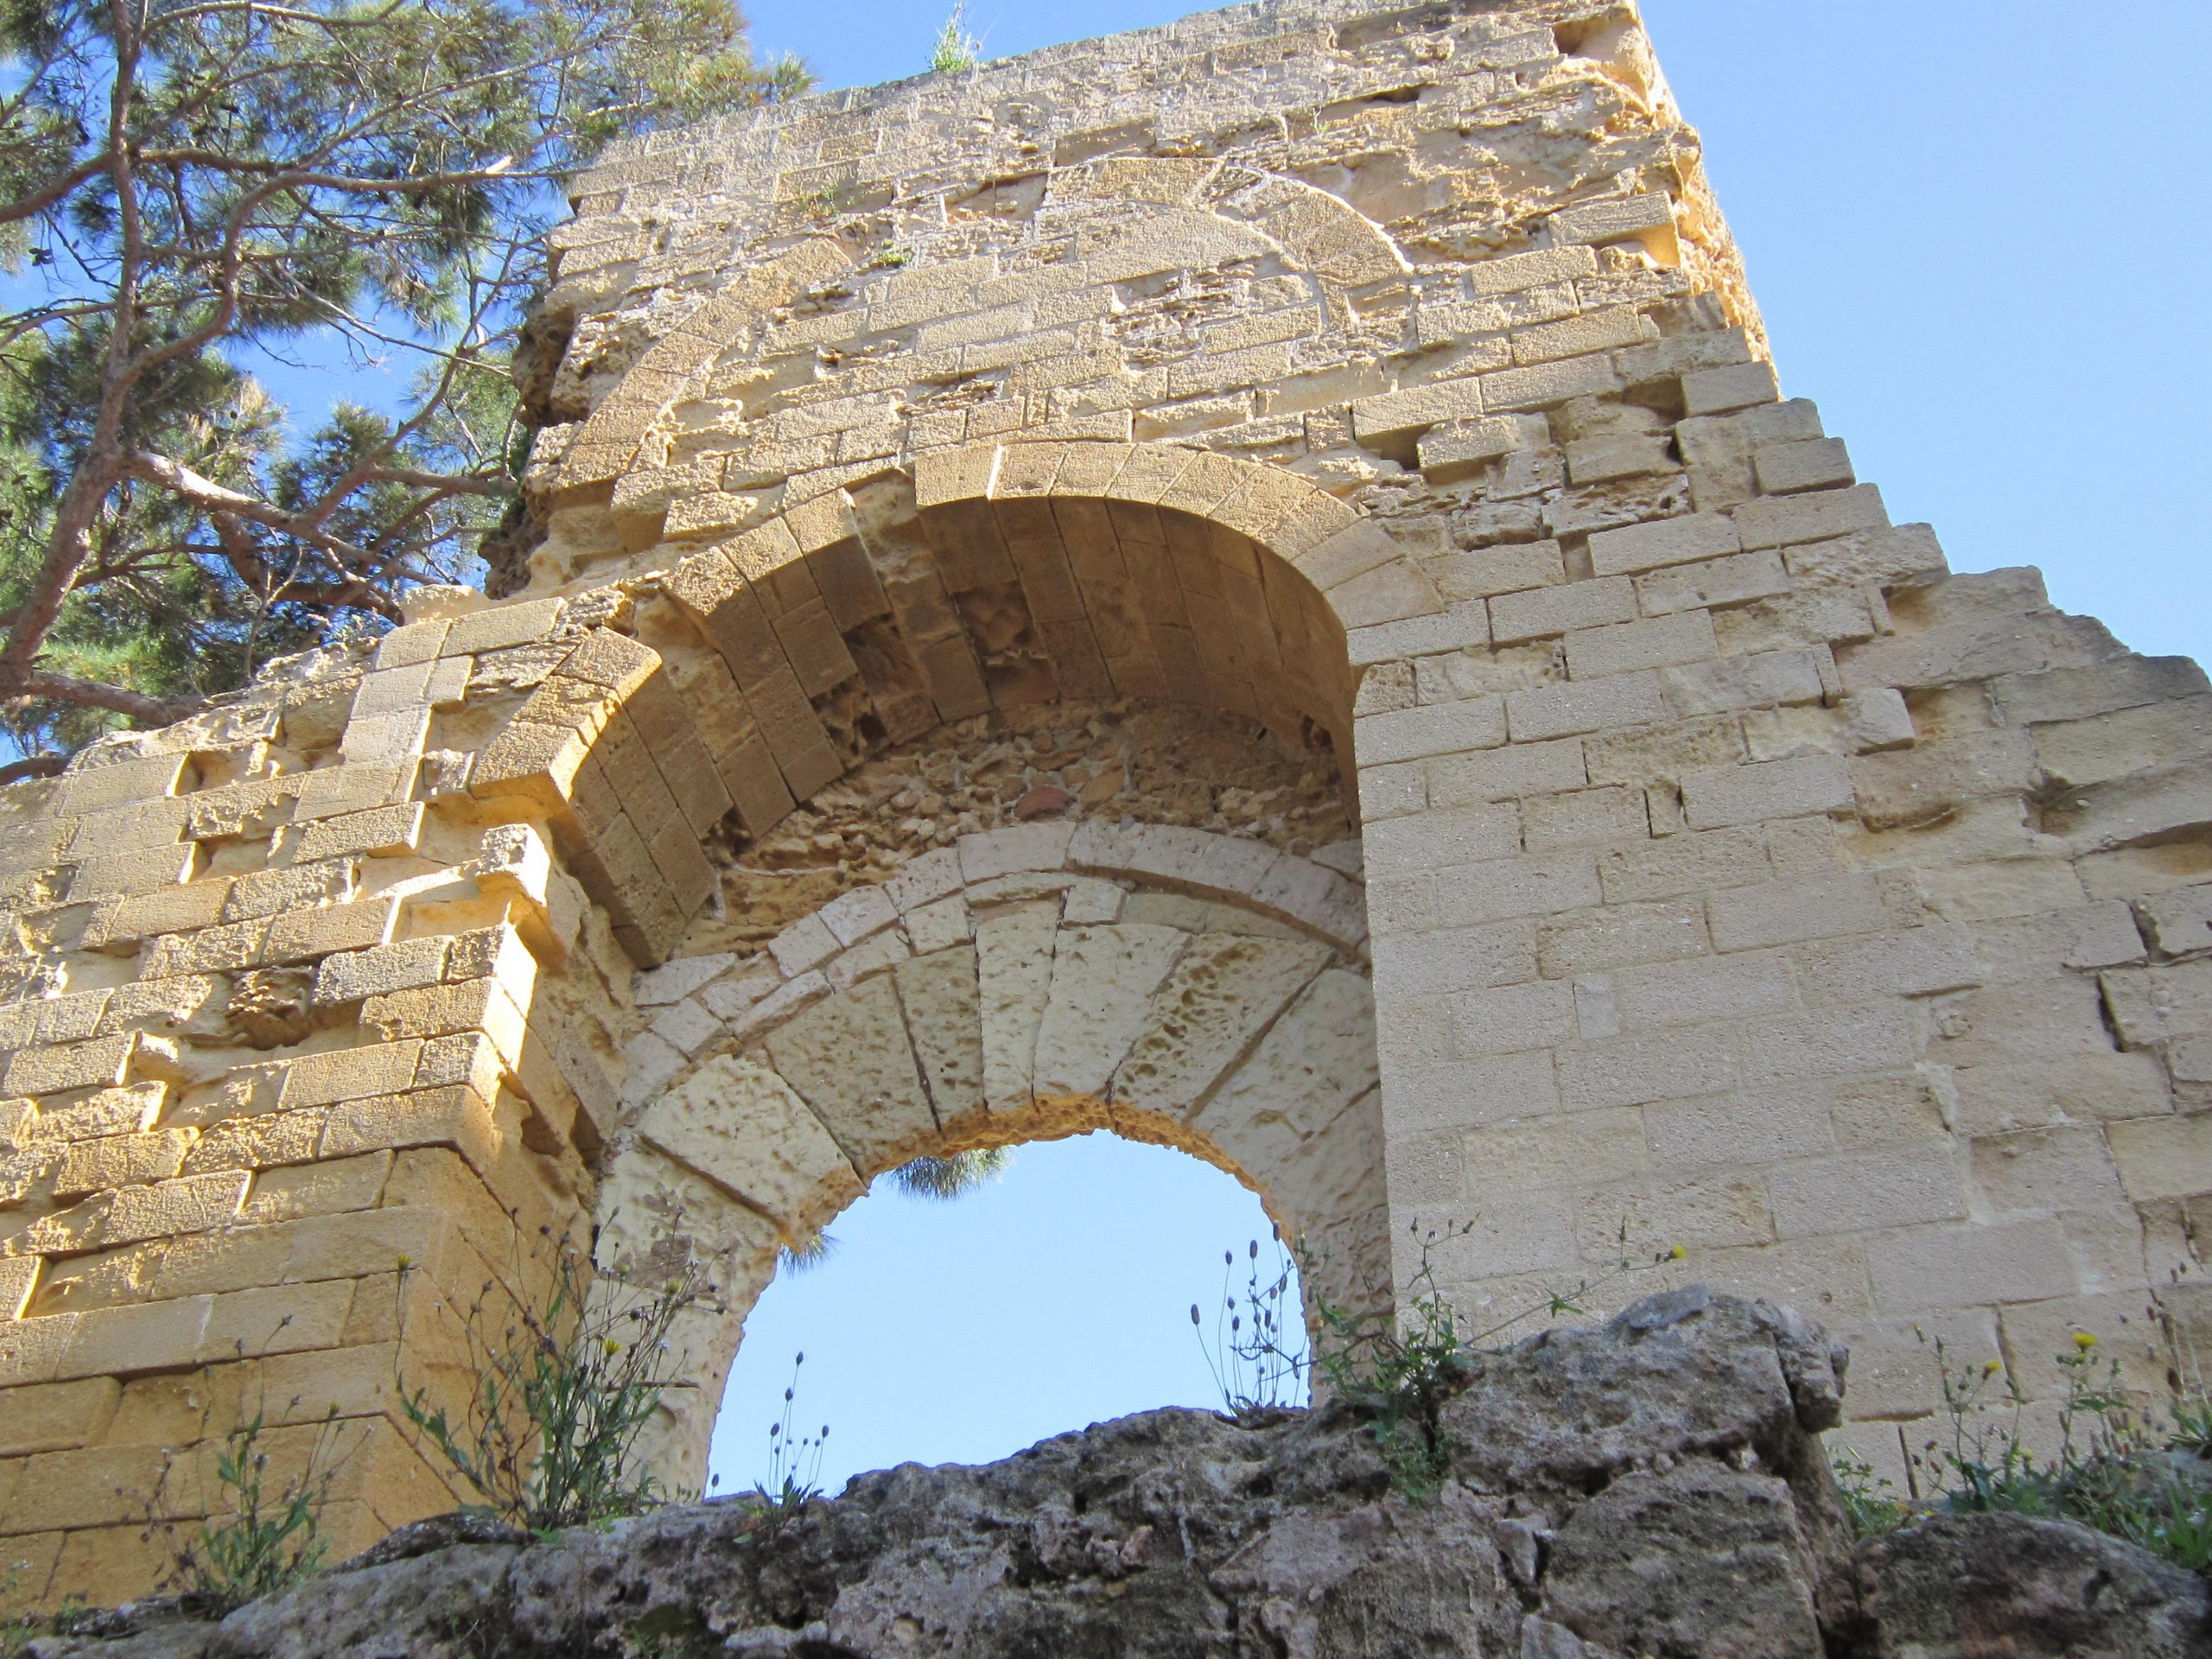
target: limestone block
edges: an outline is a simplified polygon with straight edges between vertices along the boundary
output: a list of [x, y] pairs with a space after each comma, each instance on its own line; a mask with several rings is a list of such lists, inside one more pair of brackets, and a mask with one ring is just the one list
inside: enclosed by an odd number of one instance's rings
[[0, 1426], [0, 1456], [19, 1456], [39, 1452], [69, 1449], [97, 1440], [113, 1415], [121, 1390], [114, 1378], [99, 1377], [14, 1390], [10, 1394], [8, 1421]]
[[1355, 741], [1361, 765], [1377, 765], [1501, 746], [1507, 738], [1504, 700], [1495, 696], [1368, 715], [1355, 721]]
[[1578, 680], [1628, 674], [1638, 671], [1703, 661], [1718, 654], [1710, 613], [1700, 609], [1567, 633], [1565, 642], [1570, 675]]
[[1821, 701], [1827, 690], [1821, 670], [1825, 653], [1808, 650], [1785, 650], [1725, 657], [1719, 660], [1662, 667], [1659, 674], [1669, 709], [1679, 716], [1692, 716], [1736, 709], [1808, 704]]
[[1637, 613], [1635, 590], [1631, 582], [1616, 576], [1502, 594], [1490, 603], [1491, 633], [1498, 644], [1503, 644], [1634, 620]]
[[2212, 963], [2191, 962], [2165, 966], [2113, 969], [2101, 976], [2105, 1003], [2123, 1043], [2133, 1048], [2212, 1031]]
[[803, 1236], [861, 1193], [862, 1184], [835, 1139], [791, 1086], [769, 1068], [750, 1058], [721, 1054], [707, 1061], [691, 1077], [653, 1103], [639, 1119], [639, 1130], [653, 1146], [772, 1217], [788, 1236]]
[[2183, 887], [2145, 899], [2139, 907], [2152, 943], [2163, 956], [2180, 956], [2212, 949], [2212, 887]]
[[[1565, 583], [1567, 580], [1561, 550], [1556, 540], [1510, 543], [1452, 552], [1424, 561], [1423, 569], [1446, 601], [1454, 602], [1481, 597], [1495, 598], [1522, 590]], [[1628, 620], [1617, 607], [1601, 620]]]
[[1329, 959], [1326, 949], [1317, 944], [1231, 934], [1212, 934], [1192, 938], [1145, 1011], [1144, 1024], [1113, 1076], [1114, 1104], [1180, 1118], [1197, 1104]]
[[1510, 1052], [1573, 1040], [1577, 1036], [1574, 989], [1570, 984], [1555, 982], [1538, 982], [1461, 993], [1447, 1003], [1452, 1052], [1463, 1058]]
[[779, 969], [788, 977], [804, 974], [820, 967], [841, 948], [841, 944], [817, 912], [792, 925], [770, 942], [768, 948]]
[[950, 897], [907, 911], [903, 919], [913, 953], [925, 956], [968, 941], [973, 935], [973, 923], [965, 897], [957, 893]]
[[1586, 852], [1565, 851], [1544, 855], [1493, 860], [1440, 874], [1434, 893], [1433, 920], [1441, 926], [1458, 927], [1523, 916], [1541, 916], [1599, 904], [1601, 895], [1592, 856]]
[[1697, 607], [1733, 606], [1752, 600], [1787, 594], [1792, 589], [1792, 579], [1779, 556], [1770, 550], [1732, 556], [1669, 568], [1638, 575], [1635, 582], [1639, 607], [1645, 616], [1664, 615]]
[[138, 1038], [128, 1033], [87, 1041], [23, 1049], [10, 1058], [2, 1086], [12, 1096], [40, 1096], [79, 1088], [111, 1087], [124, 1083]]
[[1886, 923], [1878, 879], [1872, 872], [1860, 872], [1810, 882], [1780, 882], [1730, 887], [1711, 893], [1706, 903], [1715, 950], [1732, 951], [1875, 931]]
[[1509, 1192], [1630, 1179], [1644, 1173], [1647, 1160], [1641, 1114], [1631, 1109], [1592, 1110], [1472, 1130], [1465, 1139], [1463, 1155], [1471, 1171], [1492, 1189]]
[[720, 1264], [727, 1261], [739, 1272], [764, 1259], [772, 1265], [778, 1243], [773, 1224], [690, 1169], [647, 1145], [611, 1162], [600, 1198], [601, 1228], [594, 1246], [599, 1268], [640, 1283], [679, 1272], [685, 1262], [702, 1258]]
[[1622, 382], [1611, 359], [1602, 353], [1565, 358], [1480, 376], [1484, 410], [1493, 412], [1541, 409], [1568, 402], [1577, 397], [1619, 391]]
[[1263, 1162], [1259, 1155], [1264, 1147], [1239, 1141], [1222, 1142], [1247, 1170], [1263, 1170], [1268, 1192], [1293, 1213], [1294, 1229], [1304, 1231], [1318, 1255], [1324, 1228], [1338, 1219], [1381, 1212], [1387, 1202], [1382, 1120], [1378, 1096], [1369, 1096], [1352, 1102], [1327, 1125]]
[[1878, 488], [1871, 484], [1846, 488], [1811, 490], [1801, 494], [1770, 497], [1745, 504], [1732, 512], [1745, 549], [1787, 546], [1858, 532], [1884, 530], [1890, 523]]
[[1681, 377], [1687, 413], [1694, 417], [1773, 402], [1779, 395], [1774, 368], [1767, 362], [1752, 362], [1694, 372]]
[[[1584, 741], [1590, 783], [1596, 785], [1618, 784], [1641, 787], [1655, 784], [1672, 784], [1688, 774], [1726, 765], [1746, 757], [1746, 746], [1742, 724], [1733, 716], [1704, 716], [1649, 730], [1594, 734]], [[1664, 671], [1660, 677], [1664, 688], [1678, 671]], [[1667, 833], [1679, 825], [1671, 814], [1665, 821]]]
[[906, 860], [884, 883], [885, 893], [902, 913], [939, 900], [959, 891], [964, 883], [957, 848], [944, 848]]
[[[1087, 878], [1075, 878], [1065, 890], [1062, 914], [1064, 923], [1072, 925], [1111, 923], [1119, 919], [1127, 894], [1120, 886], [1112, 881]], [[961, 929], [961, 938], [968, 937], [964, 923]]]
[[1570, 442], [1565, 448], [1569, 478], [1579, 486], [1622, 478], [1678, 471], [1680, 464], [1673, 456], [1670, 437], [1665, 433], [1616, 432], [1598, 434]]
[[950, 1132], [969, 1125], [985, 1109], [985, 1064], [976, 949], [964, 944], [900, 963], [893, 974], [918, 1063], [938, 1122]]
[[1592, 780], [1585, 768], [1582, 741], [1572, 738], [1516, 745], [1500, 750], [1440, 758], [1428, 762], [1428, 798], [1434, 806], [1450, 808], [1477, 802], [1499, 801], [1520, 796], [1581, 788]]
[[1451, 482], [1478, 472], [1484, 464], [1511, 452], [1524, 442], [1519, 421], [1508, 416], [1487, 419], [1452, 420], [1431, 428], [1418, 441], [1418, 458], [1423, 474], [1433, 485]]
[[1960, 1131], [1975, 1136], [2067, 1121], [2087, 1122], [2158, 1116], [2171, 1111], [2167, 1078], [2155, 1055], [2107, 1053], [1966, 1066], [1955, 1072]]
[[354, 1097], [405, 1089], [412, 1080], [423, 1046], [418, 1041], [397, 1041], [367, 1045], [302, 1057], [284, 1067], [278, 1103], [286, 1109], [297, 1109]]
[[315, 971], [315, 1001], [326, 1006], [364, 1001], [367, 997], [438, 983], [444, 974], [448, 940], [437, 938], [425, 938], [325, 957]]
[[1820, 942], [1797, 947], [1801, 972], [1808, 997], [1816, 1006], [1823, 1002], [1859, 1003], [1887, 995], [1919, 995], [1970, 988], [1981, 983], [1982, 973], [1967, 934], [1954, 925], [1941, 923], [1850, 939]]
[[398, 915], [399, 902], [396, 895], [380, 894], [350, 903], [308, 911], [286, 912], [272, 918], [259, 952], [261, 960], [273, 964], [303, 961], [331, 953], [382, 944], [389, 939]]
[[2056, 1221], [2040, 1219], [2006, 1225], [1948, 1225], [1912, 1229], [1871, 1236], [1864, 1245], [1878, 1308], [1900, 1315], [1928, 1309], [2034, 1301], [2075, 1294], [2079, 1287], [2063, 1230]]
[[1667, 717], [1656, 674], [1646, 671], [1512, 692], [1503, 701], [1513, 741], [1534, 741], [1618, 727], [1659, 723]]
[[702, 1049], [723, 1035], [723, 1023], [698, 1000], [688, 999], [659, 1010], [649, 1030], [688, 1058], [696, 1056]]
[[1412, 817], [1368, 823], [1363, 839], [1366, 858], [1372, 870], [1387, 876], [1516, 855], [1522, 848], [1522, 818], [1511, 804], [1492, 803], [1434, 810]]
[[166, 1129], [89, 1140], [71, 1146], [54, 1168], [52, 1191], [56, 1200], [64, 1202], [97, 1192], [168, 1179], [178, 1175], [194, 1143], [196, 1132], [184, 1129]]
[[[41, 1258], [34, 1255], [0, 1259], [0, 1322], [22, 1319], [41, 1268]], [[0, 1427], [0, 1453], [16, 1449], [10, 1443], [18, 1437], [16, 1433]]]
[[1916, 734], [1913, 721], [1901, 695], [1893, 690], [1882, 688], [1856, 693], [1846, 698], [1841, 705], [1845, 718], [1845, 741], [1853, 753], [1866, 753], [1904, 747], [1914, 742]]
[[769, 1034], [764, 1046], [777, 1071], [805, 1100], [858, 1170], [866, 1177], [906, 1161], [934, 1141], [938, 1125], [919, 1072], [898, 993], [890, 976], [878, 976], [817, 1004]]
[[42, 1110], [33, 1110], [27, 1101], [12, 1137], [17, 1147], [142, 1133], [155, 1127], [168, 1098], [168, 1085], [157, 1082], [145, 1082], [104, 1090], [67, 1103], [49, 1101]]
[[1929, 1049], [1929, 1060], [1961, 1066], [2111, 1053], [2113, 1046], [2094, 980], [2085, 975], [2050, 975], [1989, 986], [1944, 1002]]
[[1736, 524], [1724, 513], [1698, 513], [1597, 532], [1589, 538], [1592, 566], [1599, 577], [1634, 574], [1662, 567], [1715, 559], [1738, 553], [1741, 545]]
[[1348, 628], [1345, 646], [1350, 664], [1357, 666], [1484, 645], [1491, 639], [1485, 607], [1479, 600], [1444, 606], [1440, 596], [1428, 602], [1428, 613], [1408, 615], [1400, 620]]
[[639, 1007], [664, 1007], [692, 995], [735, 965], [737, 958], [730, 953], [717, 953], [677, 959], [655, 969], [640, 971], [632, 982], [632, 998]]
[[880, 887], [867, 887], [849, 891], [823, 907], [820, 915], [841, 945], [849, 946], [881, 929], [893, 925], [899, 918], [897, 906]]
[[438, 1036], [480, 1030], [491, 1039], [511, 1067], [519, 1064], [525, 1021], [518, 1006], [497, 979], [488, 978], [372, 995], [363, 1004], [360, 1016], [363, 1027], [383, 1039]]
[[1484, 414], [1483, 393], [1478, 381], [1471, 378], [1430, 384], [1353, 402], [1351, 410], [1354, 433], [1362, 442], [1433, 427], [1447, 422], [1471, 422]]
[[0, 1386], [10, 1388], [53, 1382], [80, 1315], [73, 1313], [0, 1321]]
[[1058, 922], [1057, 903], [1032, 904], [978, 922], [976, 938], [985, 1098], [994, 1112], [1027, 1109], [1032, 1103], [1037, 1037], [1050, 995], [1053, 942]]
[[2018, 726], [2086, 719], [2129, 708], [2200, 696], [2209, 690], [2204, 670], [2186, 658], [2145, 658], [2130, 655], [2092, 665], [2001, 676], [1992, 683], [1991, 692], [2008, 724]]
[[1262, 1123], [1277, 1123], [1300, 1141], [1319, 1133], [1376, 1085], [1372, 994], [1365, 979], [1343, 968], [1325, 969], [1261, 1039], [1249, 1056], [1189, 1121], [1220, 1145]]
[[1017, 872], [1058, 870], [1067, 861], [1069, 844], [1077, 826], [1068, 823], [1036, 823], [960, 838], [957, 849], [963, 880], [970, 885]]
[[2198, 695], [2034, 728], [2034, 758], [2053, 779], [2063, 784], [2090, 785], [2135, 772], [2197, 760], [2212, 752], [2212, 696]]
[[1770, 495], [1849, 486], [1857, 482], [1842, 440], [1823, 437], [1764, 446], [1755, 451], [1753, 458], [1759, 490]]
[[1686, 817], [1693, 829], [1709, 829], [1803, 814], [1832, 811], [1853, 803], [1851, 776], [1839, 756], [1816, 755], [1688, 772], [1681, 779]]
[[1036, 1032], [1033, 1089], [1040, 1098], [1081, 1099], [1104, 1096], [1117, 1068], [1146, 1027], [1151, 999], [1189, 942], [1189, 936], [1174, 928], [1132, 923], [1117, 925], [1063, 926], [1055, 938], [1049, 996]]
[[743, 1045], [758, 1033], [767, 1031], [830, 993], [831, 988], [825, 974], [815, 969], [790, 979], [727, 1022], [728, 1035], [732, 1042]]
[[1777, 1233], [1783, 1237], [1888, 1230], [1963, 1218], [1968, 1213], [1965, 1187], [1948, 1147], [1938, 1145], [1922, 1149], [1886, 1148], [1879, 1152], [1789, 1163], [1768, 1172], [1767, 1179]]

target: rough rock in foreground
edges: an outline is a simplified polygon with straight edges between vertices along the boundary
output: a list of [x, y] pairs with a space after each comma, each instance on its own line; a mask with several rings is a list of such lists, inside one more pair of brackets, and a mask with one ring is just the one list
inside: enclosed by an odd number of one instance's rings
[[1645, 1300], [1601, 1328], [1550, 1332], [1492, 1359], [1443, 1412], [1451, 1471], [1433, 1496], [1412, 1501], [1393, 1491], [1382, 1455], [1357, 1414], [1341, 1406], [1242, 1425], [1193, 1410], [1159, 1410], [1060, 1437], [988, 1467], [901, 1468], [866, 1476], [772, 1531], [734, 1502], [684, 1507], [542, 1542], [459, 1517], [410, 1527], [346, 1567], [210, 1624], [147, 1608], [105, 1617], [104, 1632], [35, 1642], [39, 1659], [586, 1659], [587, 1656], [796, 1655], [797, 1659], [1112, 1659], [1118, 1656], [1355, 1659], [1649, 1655], [1749, 1659], [2212, 1655], [2212, 1608], [2203, 1582], [2126, 1544], [2069, 1524], [2010, 1516], [1938, 1518], [1853, 1549], [1815, 1433], [1838, 1420], [1844, 1355], [1794, 1313], [1693, 1289]]

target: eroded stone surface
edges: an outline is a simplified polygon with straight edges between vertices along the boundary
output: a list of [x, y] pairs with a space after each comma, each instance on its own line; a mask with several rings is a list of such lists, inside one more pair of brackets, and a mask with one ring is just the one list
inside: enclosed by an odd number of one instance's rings
[[[626, 1656], [654, 1641], [740, 1654], [833, 1652], [862, 1659], [1096, 1653], [1357, 1659], [1503, 1652], [1534, 1659], [1778, 1659], [1786, 1656], [2106, 1655], [2176, 1659], [2212, 1651], [2212, 1603], [2201, 1580], [2074, 1524], [2007, 1516], [1940, 1517], [1853, 1550], [1815, 1431], [1835, 1420], [1841, 1363], [1819, 1330], [1766, 1304], [1675, 1294], [1639, 1304], [1605, 1326], [1549, 1332], [1481, 1362], [1455, 1402], [1454, 1424], [1489, 1437], [1451, 1443], [1438, 1490], [1419, 1499], [1395, 1492], [1370, 1426], [1350, 1407], [1264, 1414], [1243, 1422], [1184, 1409], [1152, 1412], [1049, 1440], [998, 1465], [873, 1472], [772, 1528], [737, 1501], [685, 1508], [540, 1541], [466, 1516], [422, 1524], [341, 1568], [207, 1625], [149, 1607], [103, 1617], [104, 1634], [35, 1641], [35, 1659], [303, 1659], [351, 1656]], [[1562, 1429], [1598, 1420], [1608, 1433], [1568, 1450]]]

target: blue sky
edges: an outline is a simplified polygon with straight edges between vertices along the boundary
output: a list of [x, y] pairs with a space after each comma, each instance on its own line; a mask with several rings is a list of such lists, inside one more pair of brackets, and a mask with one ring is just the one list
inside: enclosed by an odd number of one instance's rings
[[[1747, 0], [1646, 0], [1646, 17], [1680, 104], [1706, 137], [1708, 168], [1746, 257], [1788, 393], [1813, 397], [1899, 519], [1932, 521], [1958, 569], [2040, 564], [2057, 603], [2101, 616], [2136, 650], [2204, 656], [2212, 600], [2199, 515], [2212, 445], [2204, 291], [2212, 261], [2212, 123], [2197, 67], [2212, 58], [2212, 7], [2161, 0], [2090, 10], [2039, 0], [1856, 0], [1850, 5]], [[950, 1207], [886, 1194], [861, 1200], [833, 1228], [843, 1248], [825, 1268], [773, 1286], [752, 1319], [714, 1450], [725, 1491], [766, 1472], [766, 1432], [801, 1348], [800, 1421], [833, 1428], [822, 1473], [832, 1491], [847, 1473], [907, 1459], [970, 1461], [1006, 1454], [1045, 1433], [1158, 1403], [1211, 1404], [1215, 1392], [1187, 1321], [1190, 1301], [1219, 1294], [1221, 1252], [1264, 1229], [1257, 1203], [1228, 1178], [1176, 1154], [1094, 1138], [1021, 1150], [1001, 1185]], [[868, 84], [921, 71], [945, 8], [907, 0], [763, 0], [752, 8], [760, 47], [800, 53], [830, 86]], [[1184, 8], [1152, 0], [1083, 0], [1049, 8], [978, 0], [968, 20], [992, 56], [1173, 19]]]

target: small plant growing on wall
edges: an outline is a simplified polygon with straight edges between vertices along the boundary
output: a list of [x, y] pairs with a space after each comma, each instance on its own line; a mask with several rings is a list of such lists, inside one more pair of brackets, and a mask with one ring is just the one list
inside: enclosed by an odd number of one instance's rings
[[1304, 1319], [1296, 1297], [1296, 1267], [1277, 1234], [1273, 1239], [1275, 1257], [1271, 1266], [1262, 1267], [1259, 1241], [1249, 1241], [1245, 1283], [1240, 1294], [1235, 1285], [1236, 1253], [1224, 1250], [1224, 1287], [1209, 1339], [1199, 1304], [1192, 1304], [1189, 1314], [1227, 1413], [1241, 1419], [1304, 1403], [1310, 1362]]
[[1926, 1512], [2012, 1513], [2068, 1518], [2128, 1541], [2188, 1569], [2212, 1574], [2212, 1408], [2201, 1393], [2176, 1385], [2164, 1414], [2126, 1387], [2119, 1362], [2103, 1353], [2094, 1334], [2081, 1331], [2055, 1359], [2064, 1392], [2057, 1414], [2058, 1445], [2048, 1457], [2031, 1447], [2023, 1425], [2027, 1398], [2003, 1360], [1957, 1368], [1944, 1340], [1932, 1339], [1944, 1400], [1935, 1432], [1907, 1460], [1910, 1494], [1902, 1497], [1848, 1446], [1832, 1446], [1829, 1458], [1851, 1521], [1861, 1536], [1887, 1532]]
[[1314, 1367], [1330, 1394], [1363, 1413], [1397, 1491], [1415, 1498], [1432, 1493], [1448, 1470], [1455, 1449], [1442, 1425], [1444, 1403], [1478, 1376], [1484, 1353], [1496, 1351], [1498, 1338], [1533, 1319], [1583, 1316], [1594, 1293], [1618, 1281], [1655, 1270], [1687, 1255], [1679, 1245], [1638, 1261], [1627, 1253], [1627, 1224], [1618, 1236], [1623, 1253], [1611, 1268], [1566, 1291], [1544, 1291], [1516, 1310], [1485, 1325], [1469, 1330], [1436, 1281], [1432, 1257], [1436, 1247], [1468, 1236], [1475, 1224], [1465, 1221], [1441, 1230], [1410, 1230], [1418, 1242], [1418, 1267], [1404, 1286], [1404, 1317], [1386, 1313], [1353, 1313], [1317, 1298], [1318, 1341]]
[[934, 73], [961, 73], [976, 68], [981, 61], [982, 39], [965, 31], [966, 6], [963, 3], [953, 7], [933, 44], [931, 67]]
[[[197, 1515], [183, 1525], [164, 1516], [166, 1494], [181, 1471], [175, 1453], [166, 1458], [148, 1503], [147, 1535], [162, 1535], [170, 1548], [170, 1563], [160, 1586], [199, 1616], [219, 1618], [245, 1603], [283, 1590], [320, 1570], [328, 1548], [321, 1529], [322, 1515], [345, 1459], [339, 1441], [343, 1426], [335, 1403], [311, 1424], [296, 1422], [302, 1401], [295, 1395], [272, 1423], [265, 1387], [258, 1388], [251, 1413], [241, 1403], [235, 1420], [218, 1434], [213, 1415], [220, 1392], [212, 1368], [200, 1375], [200, 1421], [197, 1443], [212, 1450], [212, 1486], [203, 1484]], [[306, 1450], [296, 1468], [280, 1477], [277, 1471], [287, 1449], [274, 1442], [287, 1427], [301, 1430]], [[234, 1359], [241, 1364], [254, 1357], [240, 1341]], [[289, 1315], [279, 1320], [270, 1344], [291, 1322]]]
[[589, 1263], [582, 1250], [548, 1232], [549, 1287], [539, 1306], [527, 1306], [495, 1281], [487, 1282], [461, 1319], [467, 1364], [477, 1384], [457, 1416], [432, 1401], [428, 1385], [398, 1387], [401, 1410], [423, 1439], [483, 1502], [481, 1507], [517, 1526], [543, 1533], [635, 1513], [671, 1497], [650, 1473], [636, 1467], [630, 1454], [665, 1389], [682, 1380], [668, 1371], [668, 1338], [680, 1314], [710, 1300], [715, 1290], [696, 1263], [652, 1291], [628, 1287], [593, 1299]]
[[770, 1464], [766, 1473], [734, 1500], [754, 1513], [766, 1535], [774, 1536], [821, 1493], [818, 1477], [830, 1427], [824, 1423], [817, 1433], [809, 1434], [798, 1428], [796, 1415], [797, 1387], [805, 1353], [796, 1353], [791, 1379], [783, 1393], [780, 1414], [766, 1430]]

